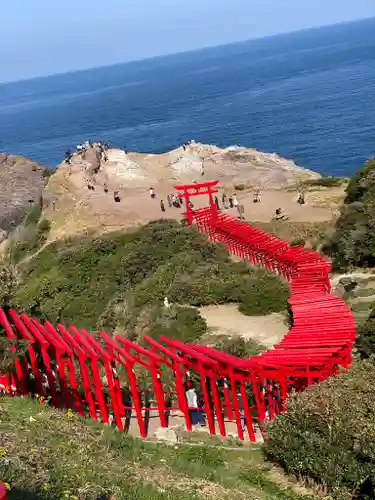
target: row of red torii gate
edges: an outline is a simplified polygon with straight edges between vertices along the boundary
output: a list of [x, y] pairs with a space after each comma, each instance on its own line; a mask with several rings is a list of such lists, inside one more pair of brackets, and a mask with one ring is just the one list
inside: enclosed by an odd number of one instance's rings
[[[235, 429], [239, 439], [257, 440], [257, 436], [264, 433], [264, 422], [285, 411], [288, 393], [293, 390], [300, 391], [331, 376], [348, 367], [351, 361], [351, 350], [355, 337], [355, 325], [351, 312], [339, 297], [331, 295], [329, 278], [330, 264], [318, 253], [300, 246], [292, 246], [276, 237], [218, 210], [212, 197], [217, 191], [217, 181], [198, 184], [176, 186], [178, 193], [186, 202], [186, 220], [189, 225], [195, 224], [197, 231], [206, 234], [212, 243], [221, 243], [231, 253], [255, 265], [262, 266], [289, 282], [290, 288], [289, 304], [293, 325], [279, 344], [257, 356], [241, 359], [203, 345], [187, 344], [163, 337], [157, 340], [145, 336], [141, 346], [119, 336], [112, 337], [103, 331], [93, 336], [83, 328], [45, 323], [12, 310], [0, 310], [0, 324], [3, 334], [9, 338], [26, 340], [28, 344], [26, 357], [16, 361], [13, 372], [0, 376], [0, 388], [9, 395], [35, 395], [50, 402], [54, 407], [71, 409], [81, 415], [115, 425], [121, 433], [136, 425], [138, 436], [147, 437], [151, 417], [162, 427], [168, 427], [171, 415], [180, 419], [186, 428], [191, 431], [194, 411], [204, 415], [209, 433], [227, 436], [229, 426]], [[187, 389], [191, 382], [197, 387], [200, 398], [200, 408], [188, 406]], [[210, 205], [206, 208], [194, 210], [189, 205], [190, 196], [208, 195]]]

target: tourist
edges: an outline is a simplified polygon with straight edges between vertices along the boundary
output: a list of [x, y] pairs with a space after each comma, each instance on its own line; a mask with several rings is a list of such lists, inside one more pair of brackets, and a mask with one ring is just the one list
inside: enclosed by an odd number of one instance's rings
[[105, 194], [106, 193], [108, 193], [108, 187], [106, 182], [104, 182], [103, 186]]
[[155, 192], [154, 190], [151, 186], [149, 190], [150, 196], [152, 199], [155, 199], [156, 195], [155, 196]]
[[256, 189], [254, 192], [253, 197], [253, 201], [254, 203], [261, 202], [261, 200], [260, 189]]
[[189, 380], [186, 385], [187, 387], [186, 393], [186, 397], [188, 408], [189, 417], [192, 425], [194, 426], [199, 425], [203, 426], [205, 422], [204, 421], [204, 417], [198, 406], [198, 397], [195, 389]]
[[230, 206], [228, 207], [233, 208], [233, 199], [230, 195], [228, 199], [229, 205]]
[[246, 422], [244, 409], [243, 404], [242, 396], [240, 391], [238, 391], [237, 394], [237, 401], [240, 414], [241, 427], [243, 432], [246, 430]]
[[162, 212], [165, 212], [166, 211], [165, 206], [163, 200], [161, 200], [160, 203], [160, 207]]
[[236, 208], [238, 207], [239, 203], [237, 199], [236, 194], [234, 194], [233, 197], [233, 207]]
[[217, 210], [220, 210], [219, 201], [217, 196], [215, 196], [214, 199]]
[[167, 198], [168, 205], [171, 209], [172, 205], [172, 199], [171, 195], [170, 196], [168, 193]]
[[65, 153], [65, 163], [69, 165], [71, 164], [71, 159], [73, 155], [70, 150], [67, 150]]
[[114, 191], [114, 201], [116, 202], [120, 202], [120, 198], [119, 191]]
[[305, 195], [303, 191], [302, 191], [298, 193], [297, 203], [303, 205], [301, 204], [305, 204]]
[[285, 220], [289, 219], [288, 215], [284, 214], [281, 208], [277, 208], [275, 211], [275, 215], [273, 217], [274, 219], [279, 220]]

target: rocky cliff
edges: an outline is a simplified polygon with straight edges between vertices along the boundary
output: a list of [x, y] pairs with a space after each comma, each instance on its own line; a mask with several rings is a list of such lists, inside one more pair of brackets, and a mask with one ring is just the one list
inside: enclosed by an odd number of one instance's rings
[[34, 202], [38, 202], [45, 183], [45, 168], [34, 162], [23, 157], [12, 155], [0, 154], [0, 240], [4, 239], [5, 234], [19, 224]]

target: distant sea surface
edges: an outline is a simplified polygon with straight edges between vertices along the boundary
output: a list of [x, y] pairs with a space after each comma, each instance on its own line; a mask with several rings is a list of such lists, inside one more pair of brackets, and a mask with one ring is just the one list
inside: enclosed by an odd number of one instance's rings
[[0, 85], [0, 151], [24, 155], [52, 167], [60, 163], [66, 150], [87, 139], [99, 139], [132, 151], [160, 153], [174, 148], [191, 139], [221, 146], [236, 145], [255, 148], [265, 152], [277, 152], [303, 166], [328, 175], [351, 175], [375, 150], [375, 19], [234, 44], [198, 51], [38, 79]]

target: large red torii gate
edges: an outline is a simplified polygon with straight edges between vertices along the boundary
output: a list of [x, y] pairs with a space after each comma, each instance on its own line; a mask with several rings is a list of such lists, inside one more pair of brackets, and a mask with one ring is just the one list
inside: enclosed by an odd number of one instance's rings
[[217, 209], [216, 205], [214, 201], [213, 194], [218, 193], [218, 189], [212, 189], [218, 185], [219, 181], [207, 181], [209, 182], [196, 183], [192, 184], [173, 186], [178, 192], [178, 196], [185, 200], [186, 209], [185, 216], [189, 225], [193, 224], [194, 212], [190, 205], [190, 197], [193, 196], [203, 195], [207, 194], [209, 197], [209, 202], [212, 215], [213, 214], [217, 213]]

